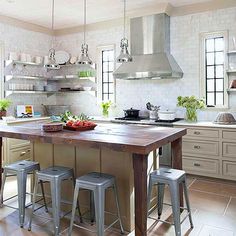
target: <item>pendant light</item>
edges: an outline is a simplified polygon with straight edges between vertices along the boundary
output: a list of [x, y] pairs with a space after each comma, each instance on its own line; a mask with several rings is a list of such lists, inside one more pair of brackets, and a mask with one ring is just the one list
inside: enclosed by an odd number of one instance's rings
[[[56, 63], [55, 54], [55, 50], [53, 46], [54, 38], [52, 35], [52, 46], [50, 50], [49, 48], [49, 53], [48, 57], [49, 57], [47, 64], [46, 64], [43, 66], [49, 70], [55, 70], [60, 69], [60, 65]], [[54, 9], [55, 7], [54, 8], [55, 3], [54, 5], [54, 0], [52, 0], [52, 23], [51, 28], [53, 33], [54, 31]]]
[[130, 54], [129, 55], [128, 46], [128, 39], [125, 37], [126, 33], [126, 0], [122, 0], [124, 1], [124, 24], [123, 39], [122, 37], [120, 45], [121, 49], [121, 50], [120, 54], [117, 59], [118, 64], [119, 63], [130, 62], [132, 61], [132, 58]]
[[86, 43], [86, 19], [87, 15], [85, 14], [87, 14], [86, 10], [87, 10], [86, 0], [84, 0], [84, 36], [83, 43], [81, 47], [81, 54], [79, 59], [76, 64], [85, 65], [92, 65], [93, 63], [91, 59], [89, 58], [88, 51], [88, 45]]

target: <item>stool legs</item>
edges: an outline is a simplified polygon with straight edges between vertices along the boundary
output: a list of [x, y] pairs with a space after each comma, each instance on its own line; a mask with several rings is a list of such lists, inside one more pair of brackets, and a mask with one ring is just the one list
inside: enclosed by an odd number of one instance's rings
[[5, 171], [3, 172], [2, 183], [0, 195], [0, 207], [4, 206], [3, 205], [3, 198], [4, 188], [6, 180], [6, 172]]
[[43, 198], [44, 206], [45, 204], [45, 211], [48, 212], [47, 204], [46, 201], [44, 189], [43, 182], [44, 181], [40, 180], [41, 189]]
[[180, 214], [180, 206], [179, 189], [179, 184], [177, 183], [172, 183], [168, 186], [170, 187], [171, 199], [172, 207], [174, 222], [176, 236], [181, 236], [181, 231]]
[[163, 204], [164, 196], [165, 186], [164, 184], [160, 184], [159, 182], [158, 187], [158, 205], [157, 203], [158, 209], [158, 219], [160, 219], [163, 209]]
[[150, 176], [149, 181], [148, 188], [147, 203], [147, 218], [149, 216], [149, 212], [151, 201], [152, 190], [153, 184], [152, 178]]
[[105, 194], [105, 190], [98, 187], [94, 192], [94, 196], [95, 208], [96, 209], [95, 211], [97, 227], [97, 235], [100, 236], [104, 236], [104, 212]]
[[76, 184], [75, 186], [74, 195], [72, 208], [72, 212], [70, 224], [68, 235], [69, 236], [71, 236], [74, 222], [76, 210], [78, 197], [79, 193], [79, 184]]
[[34, 190], [32, 202], [32, 207], [31, 209], [29, 222], [28, 231], [31, 231], [31, 228], [33, 216], [34, 210], [35, 208], [36, 198], [38, 187], [38, 181], [39, 183], [38, 178], [36, 174], [35, 179], [35, 181]]
[[61, 183], [58, 182], [60, 181], [51, 182], [51, 191], [52, 205], [52, 209], [54, 225], [54, 232], [55, 236], [59, 235], [60, 231], [60, 214], [61, 196]]
[[123, 226], [122, 224], [120, 210], [120, 206], [119, 201], [117, 188], [116, 183], [115, 181], [113, 188], [115, 200], [116, 200], [117, 212], [119, 220], [120, 227], [122, 235], [124, 232]]
[[25, 214], [25, 210], [26, 192], [26, 188], [27, 174], [22, 172], [18, 172], [17, 175], [18, 194], [18, 199], [19, 213], [19, 217], [20, 227], [23, 227], [24, 223]]
[[189, 216], [189, 219], [191, 227], [192, 228], [194, 227], [193, 224], [191, 212], [190, 204], [189, 200], [187, 187], [186, 182], [186, 178], [185, 176], [185, 181], [183, 182], [183, 186], [185, 198], [187, 208]]

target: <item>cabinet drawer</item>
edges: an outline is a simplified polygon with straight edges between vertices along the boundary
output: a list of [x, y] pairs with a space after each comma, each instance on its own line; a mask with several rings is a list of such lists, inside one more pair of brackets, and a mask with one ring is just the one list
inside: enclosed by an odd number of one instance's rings
[[7, 141], [9, 145], [9, 149], [20, 148], [30, 144], [30, 141], [26, 140], [16, 139], [9, 138], [8, 140], [7, 138]]
[[228, 157], [235, 158], [236, 160], [236, 143], [224, 142], [223, 143], [223, 155], [224, 157]]
[[211, 129], [204, 129], [192, 128], [188, 128], [187, 131], [187, 136], [203, 138], [205, 137], [208, 138], [219, 138], [219, 130]]
[[197, 154], [208, 155], [213, 155], [217, 156], [219, 153], [219, 146], [218, 142], [211, 141], [207, 141], [189, 140], [183, 140], [183, 153]]
[[219, 161], [217, 160], [212, 159], [196, 158], [188, 157], [184, 157], [183, 160], [183, 169], [190, 172], [198, 173], [214, 174], [218, 174], [219, 172]]
[[10, 150], [9, 153], [9, 164], [17, 161], [31, 159], [31, 151], [30, 146], [29, 146], [25, 148], [21, 148]]
[[223, 175], [232, 177], [236, 178], [236, 162], [224, 161], [223, 162]]
[[223, 139], [234, 140], [236, 141], [236, 131], [228, 131], [224, 130], [223, 129], [222, 134]]

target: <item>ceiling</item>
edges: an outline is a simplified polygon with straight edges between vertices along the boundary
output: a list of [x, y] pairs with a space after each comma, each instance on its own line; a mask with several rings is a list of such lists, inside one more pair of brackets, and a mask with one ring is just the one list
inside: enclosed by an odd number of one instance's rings
[[[0, 15], [16, 18], [17, 19], [49, 28], [51, 27], [51, 0], [0, 0]], [[83, 24], [83, 0], [55, 0], [55, 29], [59, 29], [77, 26]], [[94, 23], [113, 19], [122, 17], [123, 4], [123, 0], [87, 0], [87, 23]], [[127, 11], [133, 11], [137, 9], [140, 9], [157, 5], [161, 3], [169, 3], [175, 7], [202, 2], [206, 2], [210, 0], [127, 0]]]

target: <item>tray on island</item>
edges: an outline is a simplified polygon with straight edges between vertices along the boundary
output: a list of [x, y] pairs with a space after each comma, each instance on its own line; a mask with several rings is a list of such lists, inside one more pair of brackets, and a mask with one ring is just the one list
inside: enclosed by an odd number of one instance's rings
[[83, 131], [92, 130], [98, 125], [93, 125], [89, 126], [79, 126], [75, 127], [69, 126], [64, 126], [64, 129], [74, 131]]

